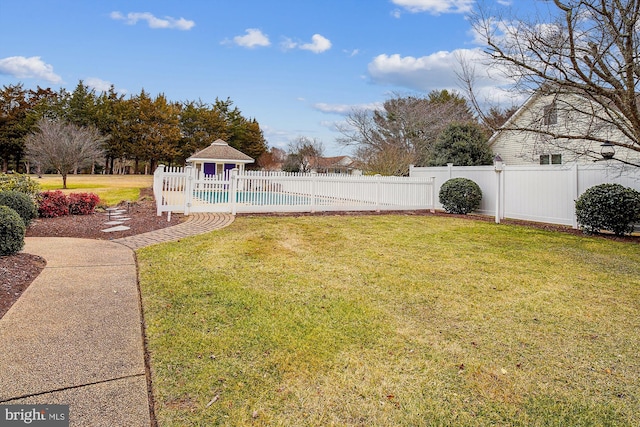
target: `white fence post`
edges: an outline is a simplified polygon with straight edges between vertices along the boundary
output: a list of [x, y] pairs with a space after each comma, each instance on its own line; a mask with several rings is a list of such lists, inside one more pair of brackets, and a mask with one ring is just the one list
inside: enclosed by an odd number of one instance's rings
[[230, 177], [230, 184], [228, 194], [228, 199], [227, 199], [230, 204], [231, 208], [231, 212], [235, 217], [237, 210], [237, 199], [238, 181], [239, 179], [238, 174], [238, 170], [239, 169], [235, 168], [231, 170]]
[[153, 190], [155, 201], [156, 199], [157, 217], [162, 215], [161, 205], [162, 207], [162, 192], [164, 176], [164, 172], [165, 166], [160, 164], [154, 172], [154, 177]]
[[316, 202], [318, 190], [317, 188], [318, 186], [318, 176], [316, 175], [312, 175], [311, 178], [311, 203], [310, 210], [313, 214], [316, 210]]
[[381, 185], [380, 181], [381, 175], [376, 173], [375, 177], [376, 177], [375, 187], [376, 195], [375, 202], [376, 212], [380, 212], [380, 201]]
[[431, 183], [430, 187], [431, 199], [430, 197], [431, 203], [430, 212], [435, 214], [436, 193], [435, 195], [436, 181], [436, 177], [432, 175], [431, 179]]
[[575, 211], [575, 200], [577, 200], [579, 196], [578, 165], [577, 163], [573, 163], [571, 170], [571, 174], [569, 178], [570, 192], [572, 196], [572, 200], [569, 201], [572, 214], [572, 226], [575, 230], [578, 228], [577, 217]]
[[186, 166], [184, 169], [186, 177], [184, 187], [184, 215], [189, 216], [193, 198], [194, 183], [195, 175], [194, 177], [195, 169], [191, 166]]

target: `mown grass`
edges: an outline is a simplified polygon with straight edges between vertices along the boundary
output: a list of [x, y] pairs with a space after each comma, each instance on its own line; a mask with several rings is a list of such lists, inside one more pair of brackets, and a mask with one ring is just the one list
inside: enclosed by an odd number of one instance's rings
[[39, 183], [42, 191], [53, 190], [60, 190], [68, 194], [74, 192], [87, 192], [97, 194], [101, 200], [101, 205], [110, 206], [116, 205], [122, 201], [136, 201], [140, 196], [140, 190], [144, 188], [150, 188], [153, 184], [153, 175], [89, 175], [81, 174], [77, 175], [71, 174], [67, 176], [67, 189], [63, 190], [63, 184], [61, 175], [44, 175], [41, 179], [34, 175], [30, 178]]
[[458, 425], [561, 426], [640, 425], [639, 341], [640, 319], [640, 245], [453, 218], [390, 215], [386, 216], [241, 217], [222, 231], [138, 250], [139, 271], [151, 364], [156, 413], [160, 426], [243, 425], [288, 426], [385, 426]]

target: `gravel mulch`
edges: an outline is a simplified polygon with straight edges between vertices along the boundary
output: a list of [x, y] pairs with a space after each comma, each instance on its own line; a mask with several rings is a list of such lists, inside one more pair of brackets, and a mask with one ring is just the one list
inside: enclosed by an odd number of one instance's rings
[[[180, 223], [183, 215], [172, 215], [171, 221], [167, 221], [167, 215], [157, 216], [155, 204], [151, 195], [151, 189], [142, 190], [140, 200], [128, 206], [124, 205], [119, 207], [129, 210], [125, 215], [131, 219], [122, 224], [130, 227], [130, 230], [107, 233], [100, 230], [111, 227], [105, 224], [109, 219], [106, 211], [98, 211], [91, 215], [75, 215], [53, 218], [39, 218], [33, 221], [26, 233], [26, 237], [68, 237], [107, 240], [130, 236], [163, 228]], [[5, 314], [22, 293], [40, 273], [47, 263], [43, 258], [22, 252], [9, 256], [0, 256], [0, 319]]]

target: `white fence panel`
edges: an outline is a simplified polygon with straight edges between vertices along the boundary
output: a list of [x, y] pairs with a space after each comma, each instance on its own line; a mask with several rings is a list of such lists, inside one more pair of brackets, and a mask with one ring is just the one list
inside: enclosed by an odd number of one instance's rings
[[[566, 225], [577, 227], [575, 215], [575, 200], [590, 187], [605, 183], [617, 183], [640, 191], [640, 168], [625, 166], [608, 162], [592, 165], [580, 165], [576, 164], [531, 166], [504, 166], [502, 173], [497, 173], [493, 166], [471, 167], [452, 166], [442, 167], [411, 167], [409, 176], [434, 176], [436, 179], [434, 191], [437, 196], [443, 183], [451, 178], [464, 177], [472, 180], [479, 185], [483, 193], [483, 200], [478, 213], [496, 215], [496, 207], [499, 200], [500, 210], [498, 217], [520, 219]], [[436, 208], [443, 209], [438, 199]]]
[[234, 170], [229, 177], [199, 175], [192, 167], [170, 170], [160, 166], [155, 173], [154, 182], [154, 192], [158, 205], [158, 215], [165, 211], [193, 212], [298, 212], [353, 210], [389, 210], [434, 209], [433, 178], [382, 177], [369, 177], [342, 175], [269, 173], [261, 172], [250, 172], [240, 175]]

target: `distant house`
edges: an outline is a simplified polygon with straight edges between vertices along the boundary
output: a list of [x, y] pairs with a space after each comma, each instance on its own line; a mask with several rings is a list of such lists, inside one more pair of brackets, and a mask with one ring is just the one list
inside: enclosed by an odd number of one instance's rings
[[312, 170], [318, 173], [327, 173], [350, 174], [359, 174], [360, 172], [352, 158], [348, 156], [338, 156], [334, 157], [319, 157], [313, 160], [315, 164]]
[[199, 173], [207, 175], [225, 175], [231, 170], [236, 168], [243, 172], [246, 164], [254, 163], [254, 159], [234, 148], [229, 146], [228, 143], [219, 138], [208, 147], [194, 154], [186, 160], [187, 163], [193, 165]]
[[[538, 92], [530, 97], [503, 126], [490, 139], [488, 143], [494, 154], [499, 155], [507, 165], [547, 165], [573, 163], [589, 164], [601, 159], [601, 143], [573, 137], [587, 133], [605, 140], [621, 142], [628, 141], [618, 129], [602, 120], [604, 111], [602, 107], [576, 94], [549, 94]], [[635, 163], [640, 163], [640, 153], [616, 146], [616, 158]], [[524, 129], [540, 129], [542, 133]]]

